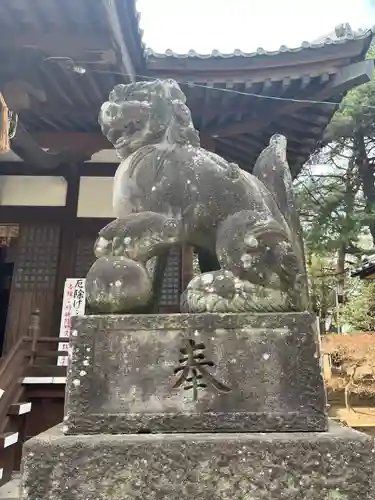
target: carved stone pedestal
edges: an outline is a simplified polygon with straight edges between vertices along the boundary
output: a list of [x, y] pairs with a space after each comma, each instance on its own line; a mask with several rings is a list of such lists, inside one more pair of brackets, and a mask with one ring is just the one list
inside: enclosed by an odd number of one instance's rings
[[375, 500], [373, 477], [375, 452], [372, 437], [338, 426], [327, 429], [324, 392], [319, 362], [318, 338], [313, 317], [309, 314], [203, 314], [199, 315], [163, 315], [91, 316], [76, 318], [73, 327], [70, 365], [68, 375], [65, 419], [61, 426], [28, 441], [24, 449], [22, 483], [22, 499], [27, 500], [128, 500], [132, 499], [153, 500]]
[[374, 447], [371, 437], [348, 429], [338, 427], [322, 433], [256, 433], [226, 434], [220, 433], [198, 434], [114, 435], [109, 434], [64, 436], [61, 430], [55, 428], [27, 442], [24, 451], [24, 463], [22, 483], [22, 499], [27, 500], [160, 500], [371, 500], [375, 498], [373, 491]]
[[195, 432], [214, 431], [326, 431], [325, 397], [319, 362], [315, 317], [307, 313], [293, 314], [199, 314], [88, 316], [75, 319], [72, 341], [72, 360], [70, 364], [67, 388], [67, 408], [64, 430], [68, 433]]

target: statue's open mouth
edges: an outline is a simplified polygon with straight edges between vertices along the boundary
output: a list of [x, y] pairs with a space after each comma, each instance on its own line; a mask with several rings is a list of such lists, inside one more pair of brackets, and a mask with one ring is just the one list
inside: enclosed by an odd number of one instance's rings
[[147, 102], [135, 101], [130, 101], [119, 105], [116, 103], [108, 103], [107, 105], [103, 105], [101, 111], [102, 120], [111, 128], [111, 132], [108, 138], [117, 149], [125, 146], [137, 139], [137, 135], [141, 135], [142, 131], [145, 127], [149, 118], [149, 106]]
[[137, 139], [137, 136], [141, 135], [141, 132], [144, 127], [144, 125], [141, 120], [129, 121], [128, 124], [124, 126], [120, 137], [118, 137], [114, 143], [114, 147], [117, 148], [124, 147], [132, 142]]

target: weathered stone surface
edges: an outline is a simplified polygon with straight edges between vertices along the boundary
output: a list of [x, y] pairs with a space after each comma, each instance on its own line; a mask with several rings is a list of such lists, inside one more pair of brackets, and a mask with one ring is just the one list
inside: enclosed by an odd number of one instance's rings
[[281, 314], [201, 314], [94, 316], [73, 318], [72, 357], [68, 373], [65, 422], [65, 433], [191, 432], [220, 431], [322, 431], [326, 429], [325, 398], [321, 373], [314, 317], [307, 313]]
[[136, 499], [151, 500], [366, 500], [374, 500], [374, 444], [370, 436], [349, 429], [334, 426], [329, 432], [319, 433], [222, 434], [130, 435], [64, 436], [61, 431], [55, 428], [26, 442], [24, 450], [21, 500], [132, 500]]
[[108, 257], [100, 257], [91, 267], [86, 278], [86, 292], [87, 304], [90, 312], [105, 313], [126, 313], [132, 311], [140, 310], [150, 302], [152, 297], [152, 286], [150, 277], [145, 267], [139, 263], [122, 256], [112, 256]]

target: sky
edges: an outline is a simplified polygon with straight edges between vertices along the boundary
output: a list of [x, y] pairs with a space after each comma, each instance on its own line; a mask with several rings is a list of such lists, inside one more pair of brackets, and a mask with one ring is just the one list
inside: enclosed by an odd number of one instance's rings
[[183, 54], [192, 48], [201, 53], [210, 53], [214, 48], [224, 52], [231, 52], [236, 48], [250, 52], [260, 47], [269, 50], [276, 50], [282, 45], [297, 47], [304, 41], [312, 41], [333, 31], [337, 24], [348, 22], [353, 29], [370, 28], [375, 24], [375, 0], [265, 0], [261, 1], [249, 0], [138, 0], [137, 7], [141, 15], [141, 27], [144, 31], [143, 40], [146, 45], [157, 52], [164, 52], [167, 48]]

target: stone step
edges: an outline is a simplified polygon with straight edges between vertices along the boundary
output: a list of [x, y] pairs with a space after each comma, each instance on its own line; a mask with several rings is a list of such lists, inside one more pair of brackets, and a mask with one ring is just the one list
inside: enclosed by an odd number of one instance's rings
[[27, 376], [23, 378], [22, 383], [25, 385], [32, 385], [36, 384], [40, 385], [45, 384], [65, 384], [66, 382], [66, 376]]
[[12, 415], [13, 416], [18, 415], [22, 415], [30, 412], [32, 407], [32, 403], [30, 402], [20, 402], [11, 405], [8, 411], [8, 415]]
[[[64, 435], [62, 424], [26, 441], [24, 446], [23, 483], [23, 500], [55, 499], [103, 499], [138, 498], [147, 499], [164, 498], [170, 500], [222, 500], [279, 499], [308, 500], [375, 500], [372, 478], [374, 474], [374, 444], [371, 436], [336, 425], [331, 425], [328, 432], [206, 433]], [[99, 471], [111, 471], [102, 482]]]
[[20, 475], [21, 474], [17, 473], [12, 476], [11, 480], [2, 486], [0, 488], [0, 500], [19, 500], [19, 495]]

